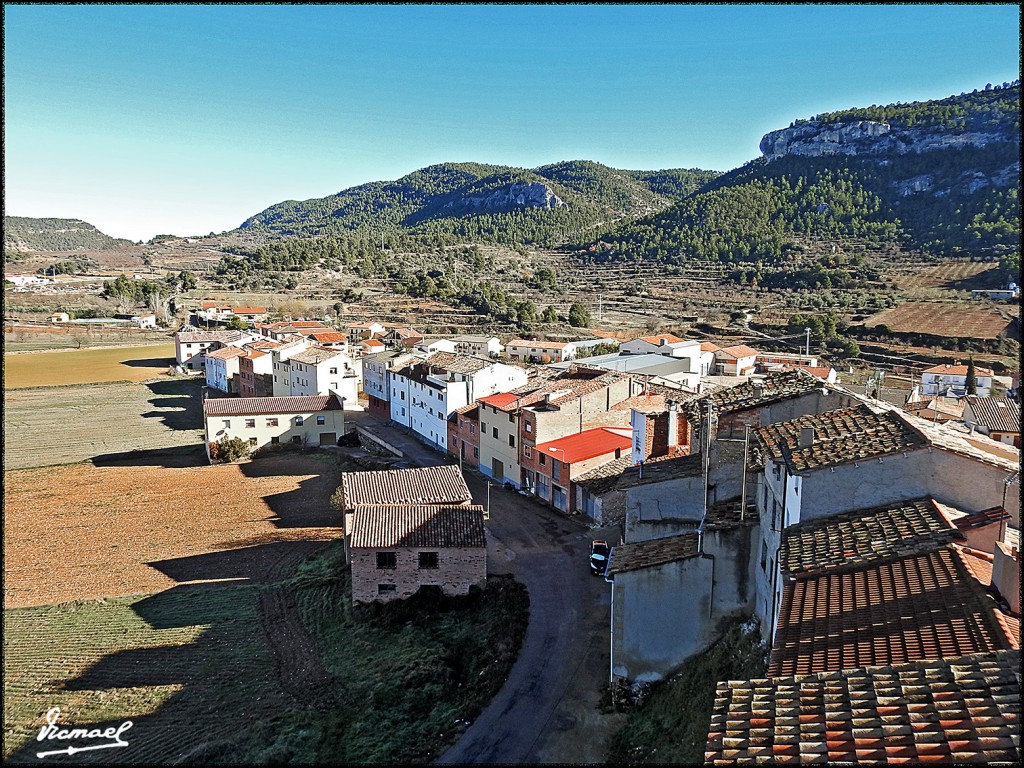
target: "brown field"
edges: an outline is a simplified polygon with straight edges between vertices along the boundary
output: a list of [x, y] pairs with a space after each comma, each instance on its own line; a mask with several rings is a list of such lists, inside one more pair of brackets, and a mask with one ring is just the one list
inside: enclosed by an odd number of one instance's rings
[[922, 333], [952, 338], [994, 339], [1004, 332], [1011, 321], [989, 306], [960, 303], [922, 302], [908, 302], [897, 307], [877, 313], [863, 321], [867, 327], [885, 324], [895, 332], [906, 333]]
[[4, 394], [4, 469], [19, 469], [93, 460], [110, 462], [123, 459], [128, 452], [133, 452], [136, 460], [143, 456], [157, 456], [168, 452], [201, 455], [203, 443], [200, 384], [194, 381], [169, 378], [148, 383], [108, 383], [63, 387], [6, 390]]
[[274, 542], [321, 541], [339, 536], [338, 515], [329, 509], [329, 498], [341, 480], [335, 462], [307, 455], [284, 454], [237, 465], [200, 466], [181, 460], [166, 462], [167, 466], [141, 464], [117, 466], [74, 465], [4, 472], [5, 521], [4, 532], [5, 570], [4, 609], [104, 597], [158, 592], [179, 584], [224, 579], [260, 581], [263, 572], [274, 565]]
[[990, 262], [958, 261], [950, 261], [931, 267], [924, 267], [907, 274], [896, 276], [894, 280], [898, 288], [909, 291], [925, 289], [969, 290], [984, 288], [1000, 288], [1000, 270], [998, 264]]
[[156, 345], [95, 349], [67, 350], [48, 352], [30, 352], [4, 355], [4, 390], [32, 387], [81, 384], [120, 381], [144, 381], [162, 376], [174, 362], [174, 343]]

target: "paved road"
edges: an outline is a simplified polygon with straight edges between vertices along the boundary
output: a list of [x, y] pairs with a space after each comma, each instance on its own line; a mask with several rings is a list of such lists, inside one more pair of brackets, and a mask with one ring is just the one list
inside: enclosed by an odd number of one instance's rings
[[[607, 678], [610, 586], [589, 572], [587, 561], [591, 539], [617, 535], [608, 531], [592, 530], [579, 518], [570, 518], [517, 493], [491, 483], [488, 556], [490, 573], [511, 573], [528, 588], [531, 606], [530, 619], [520, 654], [499, 694], [453, 746], [437, 762], [442, 764], [589, 763], [603, 762], [609, 734], [621, 723], [622, 716], [601, 715], [596, 709]], [[446, 463], [446, 457], [430, 449], [410, 435], [367, 414], [359, 414], [357, 421], [405, 451], [411, 462], [423, 466]], [[472, 470], [464, 473], [475, 503], [487, 505], [488, 479]]]

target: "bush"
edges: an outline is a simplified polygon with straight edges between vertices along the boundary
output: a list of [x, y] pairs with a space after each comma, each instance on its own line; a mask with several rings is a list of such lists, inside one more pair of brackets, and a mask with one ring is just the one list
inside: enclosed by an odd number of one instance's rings
[[249, 443], [241, 438], [237, 437], [231, 438], [225, 436], [215, 443], [210, 443], [210, 455], [212, 461], [233, 462], [250, 457], [251, 451]]

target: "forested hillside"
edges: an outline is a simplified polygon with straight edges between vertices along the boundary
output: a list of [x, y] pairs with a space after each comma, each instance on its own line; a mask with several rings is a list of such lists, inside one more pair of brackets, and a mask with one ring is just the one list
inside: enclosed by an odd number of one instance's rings
[[240, 229], [280, 236], [312, 236], [348, 233], [375, 235], [403, 232], [415, 235], [508, 244], [556, 245], [622, 221], [654, 213], [689, 195], [718, 174], [700, 170], [622, 171], [587, 161], [571, 161], [531, 169], [468, 163], [447, 163], [424, 168], [392, 182], [375, 182], [354, 187], [325, 198], [280, 203], [246, 220]]
[[115, 239], [101, 232], [92, 224], [76, 219], [37, 218], [4, 216], [4, 251], [23, 253], [34, 252], [65, 251], [80, 249], [92, 249], [101, 250], [129, 244], [129, 240]]
[[[876, 107], [818, 116], [815, 121], [827, 123], [832, 132], [822, 140], [828, 153], [836, 140], [835, 121], [885, 120], [890, 131], [896, 126], [916, 126], [934, 137], [935, 131], [949, 131], [949, 147], [931, 140], [924, 152], [905, 149], [922, 134], [895, 134], [903, 149], [878, 153], [864, 150], [869, 140], [859, 137], [855, 154], [810, 154], [811, 149], [773, 159], [761, 158], [713, 179], [701, 192], [653, 216], [614, 228], [593, 239], [585, 249], [586, 257], [596, 262], [646, 260], [678, 265], [694, 259], [751, 264], [741, 273], [760, 274], [784, 269], [792, 259], [797, 236], [856, 239], [876, 244], [891, 243], [933, 254], [1002, 259], [1009, 275], [1019, 270], [1020, 228], [1020, 83], [933, 102]], [[984, 130], [983, 139], [959, 143], [955, 137], [967, 129]]]

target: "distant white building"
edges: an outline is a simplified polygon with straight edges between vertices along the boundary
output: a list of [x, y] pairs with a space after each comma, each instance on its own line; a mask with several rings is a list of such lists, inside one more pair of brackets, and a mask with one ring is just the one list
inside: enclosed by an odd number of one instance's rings
[[554, 342], [534, 340], [512, 339], [506, 346], [505, 352], [511, 359], [524, 362], [557, 363], [572, 359], [576, 356], [576, 348], [565, 342]]
[[139, 315], [131, 316], [131, 322], [136, 325], [141, 329], [157, 327], [157, 318], [155, 314], [149, 313]]
[[246, 356], [246, 350], [233, 346], [227, 346], [206, 353], [206, 364], [205, 369], [207, 386], [225, 393], [232, 394], [238, 394], [237, 382], [236, 378], [239, 372], [239, 358]]
[[227, 346], [234, 346], [239, 347], [257, 338], [256, 334], [239, 331], [210, 331], [186, 330], [175, 333], [175, 353], [177, 365], [197, 370], [204, 369], [206, 364], [206, 353]]
[[455, 345], [454, 352], [464, 354], [477, 355], [487, 357], [493, 357], [498, 355], [505, 349], [496, 336], [474, 335], [462, 335], [454, 338]]
[[56, 282], [52, 279], [36, 275], [5, 275], [4, 279], [9, 282], [13, 283], [17, 287], [23, 287], [53, 283]]
[[292, 338], [281, 346], [270, 350], [272, 362], [273, 388], [273, 397], [283, 397], [291, 395], [291, 368], [289, 362], [291, 357], [308, 349], [313, 345], [309, 339], [300, 336]]
[[325, 395], [334, 392], [347, 403], [350, 410], [357, 405], [359, 378], [350, 356], [342, 351], [313, 346], [290, 357], [287, 361], [290, 369], [290, 397], [302, 396]]
[[[967, 365], [960, 365], [940, 364], [927, 369], [922, 374], [920, 393], [924, 395], [944, 395], [961, 397], [967, 394]], [[976, 394], [980, 397], [990, 397], [994, 371], [975, 365]]]

